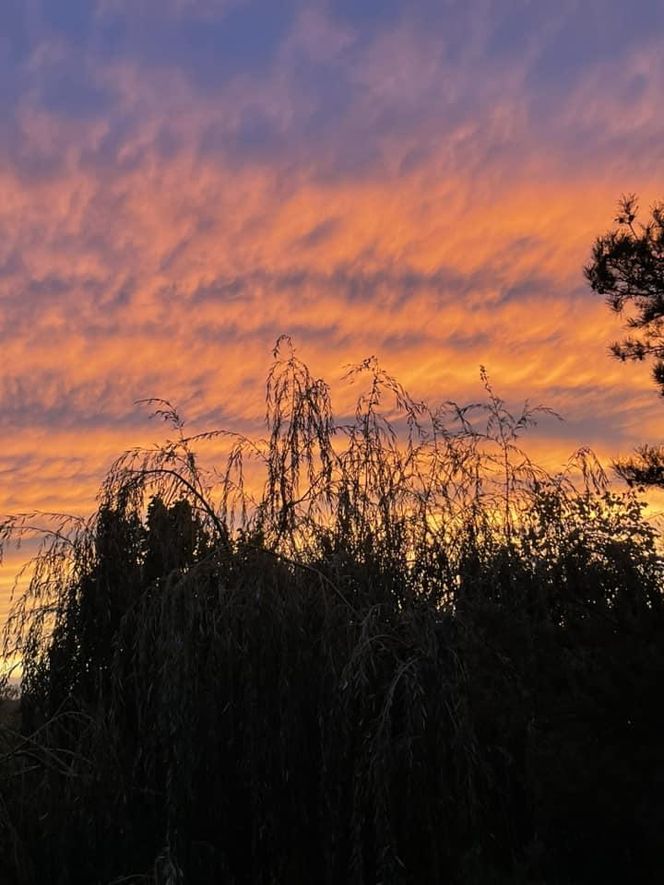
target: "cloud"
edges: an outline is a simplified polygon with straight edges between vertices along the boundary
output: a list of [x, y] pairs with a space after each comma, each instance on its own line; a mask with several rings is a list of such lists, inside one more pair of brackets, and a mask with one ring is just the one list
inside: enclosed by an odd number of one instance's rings
[[134, 402], [144, 396], [166, 396], [181, 405], [196, 429], [213, 420], [260, 432], [263, 418], [262, 382], [276, 336], [290, 332], [314, 371], [331, 379], [340, 410], [351, 409], [353, 393], [337, 383], [344, 365], [374, 353], [420, 397], [477, 399], [479, 364], [487, 365], [497, 390], [516, 406], [527, 397], [562, 411], [568, 423], [542, 422], [532, 445], [554, 467], [577, 445], [591, 443], [609, 458], [661, 433], [661, 413], [644, 367], [619, 365], [607, 357], [606, 344], [620, 334], [620, 323], [586, 289], [580, 272], [594, 237], [608, 226], [620, 191], [636, 190], [645, 204], [661, 196], [663, 48], [654, 24], [658, 6], [646, 2], [629, 15], [600, 3], [457, 2], [317, 3], [193, 0], [63, 3], [7, 3], [0, 12], [3, 111], [0, 117], [0, 407], [5, 425], [0, 512], [35, 507], [83, 511], [92, 506], [97, 484], [115, 453], [161, 434]]

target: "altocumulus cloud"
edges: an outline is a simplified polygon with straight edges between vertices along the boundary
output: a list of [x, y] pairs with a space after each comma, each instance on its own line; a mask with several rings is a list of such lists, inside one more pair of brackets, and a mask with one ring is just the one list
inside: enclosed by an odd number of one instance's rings
[[661, 431], [657, 402], [644, 373], [610, 363], [605, 348], [619, 327], [585, 291], [580, 272], [593, 237], [606, 226], [621, 190], [637, 190], [646, 202], [662, 195], [661, 165], [664, 34], [661, 3], [562, 2], [549, 4], [512, 0], [275, 3], [270, 0], [6, 0], [0, 9], [0, 341], [0, 404], [11, 443], [3, 452], [2, 511], [40, 503], [40, 464], [49, 478], [47, 507], [86, 510], [102, 471], [117, 451], [156, 435], [133, 403], [140, 396], [168, 395], [196, 420], [230, 415], [239, 429], [257, 427], [263, 414], [260, 388], [273, 340], [290, 331], [317, 372], [338, 379], [342, 365], [375, 352], [418, 396], [476, 398], [478, 364], [487, 365], [497, 387], [511, 402], [530, 396], [565, 413], [568, 424], [544, 423], [535, 442], [552, 464], [560, 464], [575, 444], [590, 443], [609, 456]]

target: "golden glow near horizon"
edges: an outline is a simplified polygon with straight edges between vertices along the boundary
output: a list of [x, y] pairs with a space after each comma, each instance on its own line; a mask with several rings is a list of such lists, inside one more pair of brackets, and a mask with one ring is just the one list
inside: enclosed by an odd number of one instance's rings
[[[0, 48], [11, 94], [0, 127], [0, 307], [3, 438], [0, 513], [38, 509], [88, 513], [107, 466], [124, 449], [165, 437], [135, 400], [158, 395], [176, 402], [195, 430], [221, 426], [261, 433], [264, 378], [275, 338], [287, 332], [314, 373], [331, 381], [338, 409], [349, 409], [352, 393], [338, 383], [345, 365], [374, 354], [418, 399], [472, 401], [481, 393], [477, 367], [485, 364], [498, 393], [517, 408], [525, 398], [558, 410], [567, 422], [544, 418], [525, 447], [546, 465], [558, 470], [577, 447], [589, 444], [605, 462], [663, 434], [664, 412], [644, 365], [622, 365], [609, 358], [606, 346], [621, 334], [621, 323], [586, 288], [581, 271], [594, 238], [609, 226], [620, 192], [636, 191], [644, 208], [664, 195], [662, 159], [664, 63], [662, 31], [653, 26], [659, 4], [646, 2], [627, 22], [621, 4], [562, 3], [552, 11], [535, 4], [389, 2], [361, 15], [345, 3], [285, 3], [283, 13], [256, 16], [269, 2], [91, 2], [88, 9], [65, 0], [56, 14], [38, 2], [0, 22], [17, 40]], [[17, 559], [12, 553], [0, 572], [0, 619]]]

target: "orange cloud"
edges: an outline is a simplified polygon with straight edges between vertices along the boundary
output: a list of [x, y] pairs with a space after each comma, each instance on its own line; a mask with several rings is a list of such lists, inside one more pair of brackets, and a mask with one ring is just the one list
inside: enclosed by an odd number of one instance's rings
[[[91, 77], [113, 97], [111, 110], [82, 117], [45, 107], [27, 87], [18, 104], [15, 132], [24, 149], [20, 159], [8, 149], [0, 156], [0, 323], [3, 363], [0, 375], [0, 403], [7, 427], [1, 458], [0, 512], [41, 508], [83, 513], [93, 507], [96, 488], [112, 458], [124, 448], [158, 438], [160, 431], [133, 402], [144, 396], [165, 396], [180, 404], [196, 430], [211, 422], [260, 433], [263, 409], [262, 384], [272, 343], [281, 332], [291, 333], [312, 369], [335, 383], [345, 365], [373, 353], [419, 397], [465, 401], [478, 397], [478, 365], [485, 364], [497, 389], [510, 403], [543, 402], [565, 415], [567, 424], [544, 420], [533, 436], [533, 448], [554, 469], [580, 444], [591, 444], [606, 460], [662, 434], [662, 415], [644, 367], [621, 366], [607, 357], [607, 343], [620, 335], [620, 323], [586, 289], [580, 272], [594, 237], [608, 226], [619, 191], [636, 190], [646, 203], [662, 195], [656, 160], [663, 136], [659, 99], [664, 81], [661, 48], [653, 38], [615, 60], [587, 64], [563, 101], [550, 100], [545, 121], [530, 83], [548, 35], [536, 34], [520, 56], [489, 57], [487, 27], [477, 15], [468, 26], [468, 46], [458, 59], [452, 35], [427, 34], [413, 22], [396, 23], [364, 43], [357, 27], [316, 8], [299, 14], [267, 73], [244, 71], [208, 93], [168, 59], [148, 67], [127, 56], [93, 60]], [[214, 17], [214, 4], [173, 1], [163, 15]], [[34, 70], [62, 61], [61, 45], [51, 39], [31, 58]], [[333, 385], [341, 412], [351, 409], [353, 391]], [[0, 597], [6, 593], [13, 558], [0, 575]], [[110, 0], [100, 9], [117, 13], [126, 7]]]

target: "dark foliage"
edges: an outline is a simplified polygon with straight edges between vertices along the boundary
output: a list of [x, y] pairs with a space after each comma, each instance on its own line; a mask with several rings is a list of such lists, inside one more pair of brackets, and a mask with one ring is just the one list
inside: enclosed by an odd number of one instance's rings
[[[23, 657], [22, 726], [2, 729], [0, 863], [8, 883], [118, 883], [533, 883], [660, 882], [664, 873], [664, 772], [662, 688], [664, 669], [664, 614], [656, 539], [634, 495], [613, 493], [589, 453], [579, 452], [568, 475], [549, 476], [530, 462], [517, 445], [534, 412], [512, 417], [485, 379], [485, 404], [432, 410], [414, 400], [371, 359], [350, 372], [351, 380], [368, 380], [350, 425], [335, 427], [325, 384], [311, 376], [282, 340], [268, 382], [268, 440], [256, 442], [220, 433], [185, 437], [183, 423], [170, 405], [158, 404], [178, 435], [157, 451], [132, 451], [116, 462], [103, 487], [98, 511], [88, 523], [54, 522], [8, 627], [5, 652]], [[217, 440], [231, 445], [226, 468], [219, 473], [201, 468], [193, 447]], [[263, 493], [251, 499], [243, 479], [250, 462], [266, 469]], [[31, 533], [36, 519], [27, 515], [4, 523], [4, 541]]]
[[[652, 360], [652, 378], [664, 397], [664, 203], [653, 206], [650, 219], [644, 224], [640, 223], [636, 196], [630, 195], [621, 198], [615, 229], [596, 240], [593, 248], [592, 261], [585, 269], [585, 275], [594, 291], [605, 296], [612, 310], [622, 315], [625, 310], [631, 308], [625, 324], [634, 334], [611, 346], [611, 352], [617, 359], [637, 361]], [[646, 445], [637, 450], [634, 457], [623, 459], [614, 465], [622, 478], [632, 485], [664, 487], [664, 448]]]
[[652, 207], [651, 217], [646, 224], [639, 223], [636, 197], [631, 195], [621, 198], [615, 229], [596, 240], [593, 248], [592, 261], [585, 269], [585, 274], [593, 290], [605, 296], [610, 308], [621, 315], [627, 306], [634, 308], [627, 320], [627, 326], [635, 332], [634, 336], [612, 346], [613, 355], [622, 360], [642, 360], [654, 357], [653, 377], [664, 396], [664, 204]]

